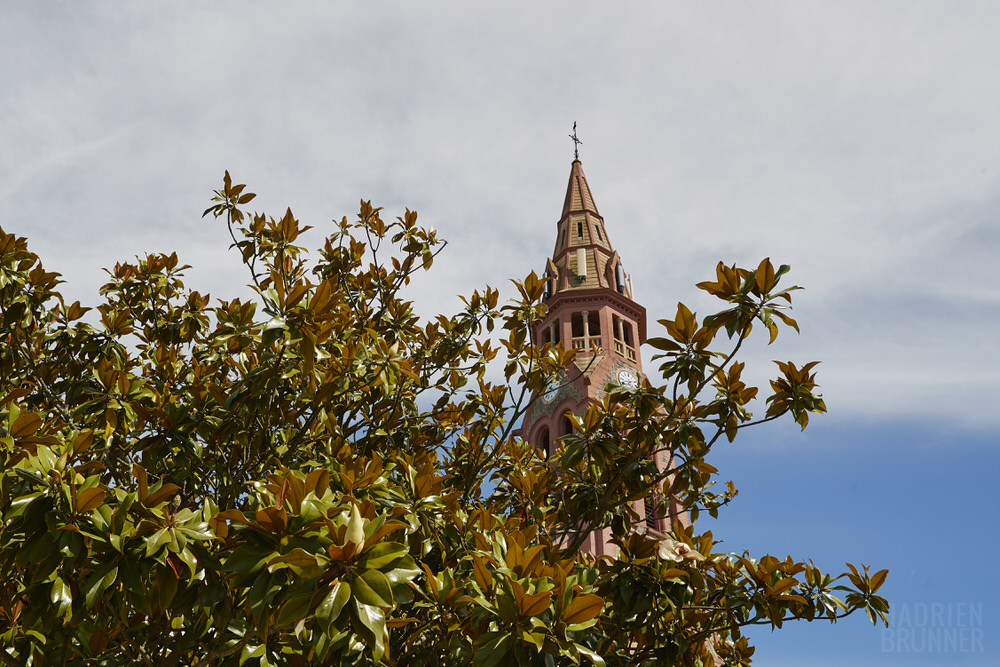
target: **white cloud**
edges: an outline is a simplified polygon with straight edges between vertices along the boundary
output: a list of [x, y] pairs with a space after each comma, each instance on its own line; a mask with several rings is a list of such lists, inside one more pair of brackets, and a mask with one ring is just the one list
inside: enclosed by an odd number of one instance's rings
[[[362, 197], [397, 215], [408, 205], [452, 242], [435, 271], [414, 287], [426, 311], [455, 308], [451, 294], [539, 269], [551, 248], [569, 166], [571, 122], [579, 120], [584, 164], [602, 214], [652, 319], [672, 315], [678, 299], [706, 308], [692, 284], [711, 275], [716, 261], [755, 263], [765, 256], [793, 265], [792, 281], [807, 287], [795, 300], [806, 329], [800, 339], [759, 358], [824, 358], [821, 377], [832, 403], [851, 413], [907, 413], [940, 393], [943, 418], [974, 419], [997, 401], [985, 373], [998, 357], [989, 332], [999, 324], [990, 266], [998, 245], [995, 218], [1000, 172], [1000, 84], [992, 71], [1000, 56], [994, 30], [1000, 11], [994, 4], [928, 2], [759, 3], [527, 4], [497, 9], [449, 3], [301, 4], [279, 11], [264, 2], [117, 7], [88, 3], [39, 3], [0, 16], [0, 58], [15, 65], [0, 72], [5, 95], [0, 105], [0, 219], [5, 228], [27, 235], [51, 268], [65, 272], [74, 298], [91, 298], [103, 278], [98, 267], [147, 251], [177, 250], [193, 267], [190, 282], [222, 296], [246, 283], [220, 224], [198, 218], [225, 168], [261, 195], [255, 203], [275, 214], [288, 205], [310, 225], [353, 213]], [[933, 355], [928, 351], [956, 347], [952, 329], [960, 331], [959, 354]]]

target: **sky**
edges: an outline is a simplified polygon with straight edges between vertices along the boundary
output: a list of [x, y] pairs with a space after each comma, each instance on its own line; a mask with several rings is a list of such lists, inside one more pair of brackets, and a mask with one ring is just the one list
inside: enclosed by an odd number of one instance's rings
[[[792, 425], [765, 427], [716, 452], [713, 461], [742, 494], [710, 527], [728, 550], [806, 557], [839, 572], [845, 560], [891, 570], [884, 592], [897, 609], [889, 632], [852, 618], [833, 627], [815, 624], [752, 632], [761, 665], [986, 665], [1000, 656], [1000, 589], [987, 564], [998, 548], [991, 473], [998, 468], [1000, 288], [992, 277], [1000, 244], [1000, 39], [1000, 5], [994, 2], [857, 1], [573, 2], [482, 4], [450, 2], [296, 3], [290, 8], [257, 1], [147, 3], [41, 2], [0, 7], [0, 227], [26, 237], [49, 269], [63, 273], [67, 297], [94, 304], [106, 267], [148, 252], [175, 252], [189, 265], [188, 285], [221, 299], [247, 295], [248, 278], [228, 243], [224, 224], [200, 217], [225, 170], [258, 195], [253, 208], [278, 216], [288, 205], [319, 241], [330, 220], [354, 215], [362, 198], [384, 207], [391, 218], [410, 208], [450, 242], [432, 270], [415, 283], [411, 293], [423, 315], [459, 310], [457, 295], [541, 270], [552, 249], [573, 153], [572, 124], [578, 122], [580, 158], [612, 242], [632, 276], [636, 298], [648, 311], [651, 336], [680, 300], [705, 315], [714, 304], [693, 285], [713, 277], [717, 261], [753, 267], [764, 257], [790, 266], [800, 335], [754, 341], [745, 352], [751, 377], [764, 383], [774, 360], [821, 361], [818, 378], [831, 413], [815, 417], [804, 434]], [[926, 641], [937, 631], [968, 642], [932, 651]]]

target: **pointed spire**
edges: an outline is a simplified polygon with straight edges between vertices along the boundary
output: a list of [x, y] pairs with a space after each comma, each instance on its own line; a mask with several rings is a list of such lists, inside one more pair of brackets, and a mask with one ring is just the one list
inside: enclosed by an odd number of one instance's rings
[[580, 161], [573, 160], [561, 217], [558, 223], [555, 248], [547, 269], [547, 275], [558, 277], [551, 284], [551, 294], [569, 291], [597, 289], [612, 289], [631, 299], [631, 290], [620, 267], [621, 262], [608, 237], [602, 217], [598, 211]]
[[595, 215], [599, 215], [588, 184], [582, 168], [582, 163], [578, 160], [573, 161], [562, 213], [562, 218], [570, 213], [583, 212], [589, 212]]
[[573, 160], [562, 213], [556, 231], [556, 246], [552, 254], [552, 265], [556, 269], [549, 274], [562, 277], [554, 287], [553, 292], [612, 286], [614, 265], [609, 266], [608, 261], [618, 257], [604, 229], [604, 220], [598, 212], [580, 160]]

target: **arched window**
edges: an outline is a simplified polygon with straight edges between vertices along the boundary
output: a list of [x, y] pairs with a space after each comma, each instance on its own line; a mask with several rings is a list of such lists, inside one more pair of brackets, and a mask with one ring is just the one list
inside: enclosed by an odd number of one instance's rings
[[546, 457], [551, 454], [552, 444], [550, 432], [549, 428], [543, 427], [538, 436], [536, 447], [545, 453]]
[[573, 433], [573, 425], [571, 421], [568, 416], [563, 416], [561, 423], [560, 436], [564, 436]]

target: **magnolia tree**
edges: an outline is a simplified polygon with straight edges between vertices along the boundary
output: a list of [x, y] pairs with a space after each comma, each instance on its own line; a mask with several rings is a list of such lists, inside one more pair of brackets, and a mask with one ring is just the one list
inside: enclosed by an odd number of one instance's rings
[[[517, 437], [516, 426], [533, 396], [573, 361], [573, 350], [531, 344], [530, 326], [545, 314], [542, 282], [533, 274], [516, 284], [519, 297], [503, 306], [491, 287], [467, 296], [461, 313], [421, 321], [400, 292], [416, 271], [429, 269], [444, 243], [409, 211], [391, 223], [365, 201], [356, 220], [341, 219], [312, 258], [295, 242], [305, 228], [288, 212], [278, 219], [242, 210], [254, 196], [227, 175], [207, 213], [225, 222], [252, 280], [253, 300], [214, 301], [186, 287], [176, 255], [153, 255], [113, 267], [95, 314], [57, 293], [58, 273], [46, 272], [23, 238], [0, 232], [0, 662], [9, 665], [356, 665], [678, 665], [749, 664], [753, 650], [742, 633], [747, 626], [837, 618], [862, 609], [874, 621], [887, 619], [887, 602], [876, 594], [887, 574], [849, 565], [844, 574], [828, 575], [806, 560], [718, 552], [712, 533], [698, 531], [699, 512], [714, 514], [736, 494], [731, 482], [715, 492], [716, 469], [705, 460], [713, 446], [749, 426], [788, 416], [805, 427], [810, 412], [823, 412], [812, 367], [781, 363], [758, 419], [747, 408], [759, 391], [743, 383], [737, 353], [755, 324], [777, 337], [780, 326], [797, 326], [786, 313], [791, 291], [778, 285], [786, 270], [765, 260], [754, 270], [718, 265], [715, 279], [698, 285], [724, 302], [722, 311], [699, 321], [683, 304], [651, 345], [658, 350], [665, 386], [611, 387], [604, 401], [591, 407], [549, 459]], [[676, 521], [665, 539], [645, 535], [631, 506], [638, 498], [679, 498], [691, 521]], [[597, 558], [576, 549], [583, 535], [610, 525], [619, 556]], [[656, 453], [668, 453], [675, 464], [667, 475], [651, 463]], [[486, 371], [493, 360], [504, 369], [501, 383]]]

